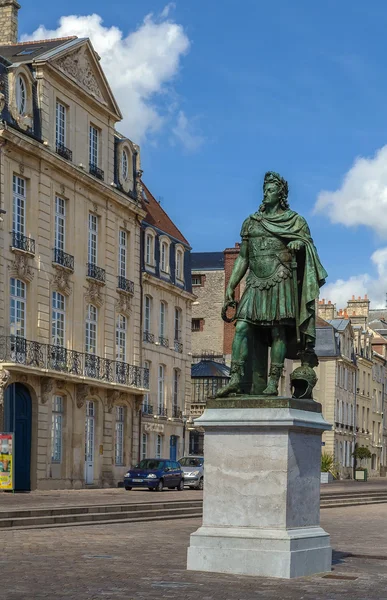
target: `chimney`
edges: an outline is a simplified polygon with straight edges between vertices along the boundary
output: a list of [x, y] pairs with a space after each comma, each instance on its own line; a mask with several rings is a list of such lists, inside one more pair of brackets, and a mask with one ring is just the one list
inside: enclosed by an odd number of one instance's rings
[[16, 44], [18, 37], [18, 12], [21, 7], [16, 0], [0, 0], [0, 45]]

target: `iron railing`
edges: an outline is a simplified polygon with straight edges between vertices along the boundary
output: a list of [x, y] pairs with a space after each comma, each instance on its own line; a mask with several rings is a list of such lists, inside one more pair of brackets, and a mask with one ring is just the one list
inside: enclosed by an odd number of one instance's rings
[[164, 336], [159, 336], [159, 344], [164, 347], [168, 348], [169, 346], [169, 342], [168, 338], [162, 337]]
[[62, 250], [57, 248], [54, 248], [54, 255], [53, 262], [59, 265], [72, 271], [74, 271], [74, 256], [68, 254]]
[[59, 155], [67, 160], [72, 161], [72, 151], [65, 146], [64, 144], [58, 143], [56, 145], [56, 151]]
[[31, 254], [35, 254], [35, 240], [24, 235], [18, 232], [12, 231], [12, 247], [29, 253]]
[[161, 417], [167, 417], [167, 410], [166, 408], [162, 406], [158, 406], [157, 411], [157, 415]]
[[148, 415], [152, 416], [153, 414], [153, 406], [149, 404], [144, 404], [146, 405], [142, 405], [142, 414], [144, 415]]
[[134, 294], [134, 282], [131, 281], [122, 276], [118, 276], [118, 289], [126, 292], [132, 294]]
[[174, 405], [172, 407], [172, 418], [182, 419], [182, 411], [178, 406]]
[[174, 348], [175, 352], [182, 353], [183, 351], [183, 344], [178, 340], [174, 340]]
[[53, 370], [62, 373], [91, 378], [101, 381], [145, 389], [149, 389], [149, 369], [117, 361], [104, 358], [94, 355], [66, 349], [64, 347], [40, 343], [16, 336], [0, 336], [0, 361], [14, 363], [36, 368]]
[[104, 171], [91, 162], [89, 165], [89, 173], [96, 177], [97, 179], [104, 180]]
[[106, 271], [102, 268], [92, 263], [87, 263], [87, 276], [90, 278], [94, 279], [103, 283], [105, 283]]
[[148, 331], [144, 331], [143, 334], [143, 341], [146, 342], [150, 343], [154, 343], [154, 334], [153, 334]]

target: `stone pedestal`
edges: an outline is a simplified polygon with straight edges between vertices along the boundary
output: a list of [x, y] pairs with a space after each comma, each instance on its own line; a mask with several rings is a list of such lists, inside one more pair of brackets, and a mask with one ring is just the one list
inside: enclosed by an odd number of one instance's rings
[[298, 577], [331, 570], [331, 549], [329, 536], [320, 526], [320, 489], [321, 433], [331, 427], [321, 416], [321, 405], [315, 402], [287, 398], [237, 397], [209, 401], [203, 415], [195, 422], [205, 429], [205, 475], [203, 517], [203, 524], [190, 538], [187, 568], [192, 570], [285, 578]]

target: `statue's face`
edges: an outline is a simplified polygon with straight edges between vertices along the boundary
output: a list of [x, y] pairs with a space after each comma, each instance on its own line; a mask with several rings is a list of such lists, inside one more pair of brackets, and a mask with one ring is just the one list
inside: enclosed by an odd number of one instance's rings
[[264, 186], [264, 194], [263, 203], [265, 206], [272, 207], [276, 206], [279, 202], [280, 196], [278, 186], [275, 182], [267, 182]]

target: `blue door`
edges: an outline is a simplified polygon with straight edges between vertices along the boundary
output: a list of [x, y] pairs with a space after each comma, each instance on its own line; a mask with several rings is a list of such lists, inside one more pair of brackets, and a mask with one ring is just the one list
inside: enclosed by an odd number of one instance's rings
[[5, 392], [4, 413], [4, 426], [5, 432], [14, 432], [14, 478], [16, 491], [27, 491], [31, 490], [30, 477], [31, 447], [32, 420], [31, 397], [27, 388], [23, 385], [19, 383], [9, 385]]
[[172, 435], [171, 437], [170, 435], [170, 460], [175, 461], [177, 460], [177, 436]]

